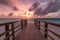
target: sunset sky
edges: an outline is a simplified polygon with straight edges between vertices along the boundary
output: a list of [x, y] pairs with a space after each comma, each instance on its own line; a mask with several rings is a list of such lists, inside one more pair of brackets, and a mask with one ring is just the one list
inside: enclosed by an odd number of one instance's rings
[[[59, 2], [56, 2], [56, 0], [0, 0], [0, 19], [1, 17], [26, 17], [27, 16], [27, 17], [39, 17], [40, 18], [42, 17], [42, 18], [56, 18], [57, 17], [57, 18], [60, 18], [60, 6], [55, 6], [56, 3], [58, 5], [58, 3], [60, 3], [60, 1]], [[29, 11], [29, 8], [34, 7], [34, 6], [32, 6], [35, 2], [40, 3], [37, 8], [35, 8], [34, 10], [31, 11]], [[48, 11], [48, 12], [46, 12], [48, 8], [50, 8]], [[52, 6], [50, 4], [51, 4], [52, 1], [52, 4], [55, 4]], [[41, 10], [41, 12], [38, 12], [39, 10]], [[52, 11], [51, 11], [51, 7], [52, 7]], [[46, 11], [44, 12], [44, 8]], [[48, 6], [50, 5], [51, 7]], [[53, 3], [54, 1], [55, 3]], [[53, 7], [55, 7], [54, 9]], [[52, 11], [54, 11], [52, 12]], [[48, 4], [49, 4], [49, 5]], [[58, 7], [58, 8], [57, 8]], [[40, 9], [39, 8], [40, 8]], [[46, 9], [45, 8], [46, 8]], [[56, 9], [55, 9], [56, 8]], [[37, 10], [38, 10], [38, 11]], [[45, 12], [46, 12], [46, 13]], [[26, 13], [26, 14], [25, 14]]]

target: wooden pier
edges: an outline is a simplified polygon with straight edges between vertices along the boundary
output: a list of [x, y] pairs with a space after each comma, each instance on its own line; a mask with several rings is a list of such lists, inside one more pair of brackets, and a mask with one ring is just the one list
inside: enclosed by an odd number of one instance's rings
[[[12, 40], [47, 40], [47, 37], [50, 37], [52, 39], [50, 40], [55, 40], [53, 37], [48, 34], [48, 31], [52, 33], [59, 38], [60, 38], [60, 34], [56, 33], [49, 29], [48, 28], [48, 24], [53, 25], [59, 28], [60, 28], [60, 24], [57, 24], [49, 22], [43, 21], [38, 20], [34, 19], [34, 23], [28, 23], [27, 20], [14, 21], [13, 22], [1, 23], [0, 26], [4, 26], [5, 28], [5, 32], [0, 34], [0, 36], [1, 38], [4, 34], [5, 36], [6, 37], [2, 40], [10, 40], [11, 35], [12, 36]], [[16, 31], [17, 32], [20, 31], [16, 36], [15, 35]], [[41, 22], [45, 23], [44, 24], [44, 25], [45, 26], [41, 25]], [[15, 28], [15, 23], [18, 23], [16, 27]], [[41, 29], [44, 33], [45, 34], [42, 34]], [[44, 29], [44, 30], [41, 28], [42, 26]], [[8, 33], [13, 32], [10, 34]], [[11, 29], [8, 28], [11, 27]], [[15, 30], [16, 28], [17, 30]], [[9, 26], [10, 25], [12, 26]], [[17, 29], [17, 28], [18, 28], [19, 29]]]
[[35, 24], [28, 24], [27, 27], [18, 34], [20, 36], [15, 37], [18, 39], [15, 40], [46, 40], [43, 36], [41, 32], [42, 31], [40, 31], [36, 28], [37, 27], [33, 25]]

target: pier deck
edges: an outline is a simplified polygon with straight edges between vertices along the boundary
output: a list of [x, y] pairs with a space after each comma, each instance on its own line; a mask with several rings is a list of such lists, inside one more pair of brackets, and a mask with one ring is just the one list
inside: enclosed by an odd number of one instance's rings
[[[52, 40], [55, 40], [55, 39], [56, 38], [52, 38], [54, 37], [47, 32], [50, 32], [55, 36], [58, 38], [56, 40], [58, 39], [59, 40], [60, 40], [60, 34], [59, 34], [52, 30], [48, 28], [51, 24], [52, 26], [60, 28], [60, 24], [58, 24], [51, 22], [43, 21], [34, 19], [32, 23], [29, 23], [32, 21], [28, 22], [26, 21], [28, 20], [22, 20], [9, 22], [4, 23], [0, 23], [0, 27], [6, 27], [3, 29], [5, 29], [3, 33], [1, 33], [0, 34], [0, 40], [49, 40], [48, 37]], [[2, 36], [6, 36], [3, 38], [1, 38]], [[10, 33], [11, 31], [11, 35]], [[43, 24], [43, 25], [42, 26], [42, 24]], [[1, 32], [1, 29], [0, 31]], [[19, 32], [19, 33], [18, 34], [18, 32]], [[42, 32], [43, 32], [43, 33], [42, 34]], [[10, 38], [11, 37], [13, 38]]]
[[26, 28], [25, 28], [20, 32], [16, 38], [16, 40], [46, 40], [43, 36], [40, 30], [37, 30], [39, 29], [35, 26], [33, 25], [35, 24], [28, 24]]

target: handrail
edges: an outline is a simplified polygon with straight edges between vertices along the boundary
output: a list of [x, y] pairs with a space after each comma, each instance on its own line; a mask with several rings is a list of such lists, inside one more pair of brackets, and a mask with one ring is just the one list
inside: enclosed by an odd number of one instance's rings
[[0, 26], [8, 24], [19, 22], [20, 21], [14, 21], [10, 22], [0, 23]]
[[[4, 40], [10, 40], [10, 36], [12, 36], [12, 40], [15, 40], [15, 33], [21, 29], [21, 27], [24, 27], [20, 25], [23, 25], [22, 21], [24, 21], [24, 20], [20, 20], [20, 21], [11, 21], [12, 22], [0, 23], [0, 27], [4, 26], [5, 27], [5, 32], [4, 32], [0, 34], [0, 37], [2, 37], [3, 35], [5, 35], [5, 39]], [[15, 28], [14, 25], [14, 24], [19, 22], [19, 25], [16, 26]], [[11, 32], [12, 31], [12, 33], [10, 35], [9, 32]], [[11, 26], [8, 25], [11, 24]], [[11, 29], [8, 28], [11, 27]], [[25, 27], [26, 25], [24, 25]], [[15, 30], [16, 28], [17, 30]], [[18, 27], [19, 27], [19, 28]], [[17, 28], [18, 28], [18, 29]]]
[[60, 27], [60, 24], [53, 23], [53, 22], [41, 21], [42, 22], [53, 25], [57, 27]]
[[[44, 33], [44, 36], [47, 40], [47, 36], [51, 38], [53, 40], [55, 39], [49, 35], [48, 32], [48, 31], [52, 33], [59, 38], [60, 38], [60, 35], [49, 29], [48, 28], [48, 24], [58, 27], [60, 27], [60, 24], [58, 24], [50, 22], [38, 20], [35, 19], [34, 22], [36, 23], [34, 24], [40, 27], [40, 31], [41, 29]], [[41, 22], [45, 24], [44, 26], [40, 24], [42, 23]], [[44, 29], [44, 30], [41, 28], [42, 26]]]

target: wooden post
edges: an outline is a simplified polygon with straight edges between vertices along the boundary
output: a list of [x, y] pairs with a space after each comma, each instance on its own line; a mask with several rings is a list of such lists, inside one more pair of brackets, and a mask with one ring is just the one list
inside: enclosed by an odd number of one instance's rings
[[23, 31], [23, 20], [21, 20], [21, 28]]
[[36, 21], [34, 18], [34, 25], [37, 26]]
[[[44, 37], [47, 39], [47, 37], [46, 33], [47, 33], [49, 32], [45, 29]], [[45, 28], [48, 28], [48, 24], [46, 22], [45, 24]]]
[[15, 40], [15, 36], [14, 29], [14, 23], [11, 23], [12, 29], [12, 40]]
[[40, 20], [39, 22], [39, 31], [40, 29]]
[[27, 20], [25, 20], [25, 28], [27, 25]]
[[[9, 31], [9, 26], [9, 24], [6, 24], [5, 26], [5, 30], [6, 32]], [[9, 38], [7, 38], [9, 36], [9, 32], [7, 33], [6, 33], [5, 37], [6, 36], [7, 39], [5, 40], [9, 40]]]

